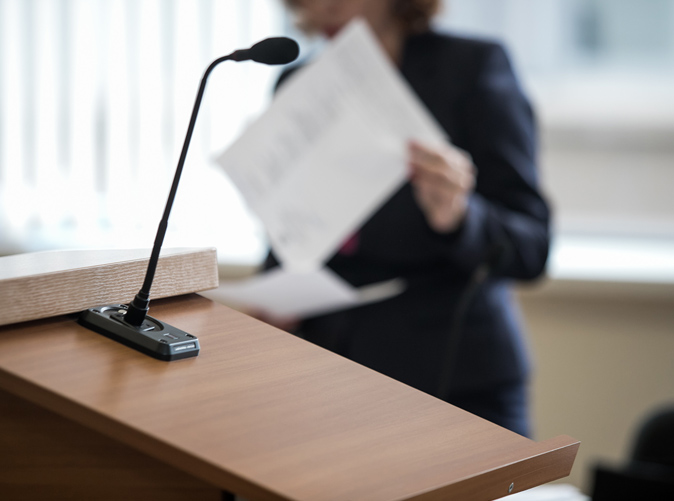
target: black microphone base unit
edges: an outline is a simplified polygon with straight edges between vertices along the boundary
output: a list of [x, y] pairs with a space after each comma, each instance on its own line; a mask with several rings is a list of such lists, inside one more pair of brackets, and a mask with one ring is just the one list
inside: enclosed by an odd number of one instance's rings
[[162, 361], [170, 361], [194, 357], [198, 355], [200, 348], [198, 339], [192, 335], [147, 315], [141, 325], [137, 327], [123, 321], [127, 310], [127, 305], [108, 305], [88, 309], [79, 316], [78, 323], [92, 330], [129, 347]]

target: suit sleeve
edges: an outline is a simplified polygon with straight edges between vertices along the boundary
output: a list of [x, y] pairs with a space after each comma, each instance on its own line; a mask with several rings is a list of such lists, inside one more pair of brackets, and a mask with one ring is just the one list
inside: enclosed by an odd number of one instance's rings
[[539, 190], [536, 169], [536, 138], [535, 121], [529, 103], [521, 91], [506, 54], [501, 46], [490, 44], [484, 63], [478, 72], [476, 84], [467, 97], [463, 111], [462, 122], [466, 128], [467, 148], [478, 170], [476, 189], [469, 199], [467, 215], [462, 227], [454, 234], [446, 236], [446, 255], [453, 265], [468, 271], [485, 261], [494, 261], [496, 275], [519, 279], [534, 279], [543, 272], [548, 255], [549, 241], [549, 208]]

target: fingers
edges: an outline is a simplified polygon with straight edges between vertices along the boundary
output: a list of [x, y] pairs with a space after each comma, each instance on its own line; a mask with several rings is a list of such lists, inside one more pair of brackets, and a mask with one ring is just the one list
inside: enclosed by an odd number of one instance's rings
[[420, 184], [424, 183], [433, 185], [440, 189], [445, 188], [451, 190], [469, 191], [474, 187], [475, 169], [469, 154], [452, 146], [441, 148], [432, 148], [413, 141], [409, 145], [409, 157], [410, 177], [413, 182]]
[[465, 216], [468, 196], [474, 187], [476, 170], [473, 165], [471, 157], [465, 152], [450, 145], [438, 148], [424, 145], [413, 140], [409, 146], [409, 156], [410, 178], [417, 202], [423, 211], [430, 226], [437, 231], [442, 232], [451, 231], [459, 225]]

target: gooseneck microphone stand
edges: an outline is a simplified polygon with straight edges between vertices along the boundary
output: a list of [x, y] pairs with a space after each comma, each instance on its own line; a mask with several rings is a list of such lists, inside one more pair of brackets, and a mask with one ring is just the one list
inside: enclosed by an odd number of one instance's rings
[[286, 64], [295, 60], [299, 53], [299, 48], [295, 41], [285, 37], [267, 38], [246, 50], [239, 50], [215, 60], [208, 66], [201, 80], [176, 170], [162, 218], [159, 224], [144, 281], [140, 290], [129, 305], [108, 305], [88, 309], [80, 315], [78, 322], [88, 328], [128, 346], [160, 360], [169, 361], [197, 356], [200, 349], [198, 340], [195, 336], [148, 316], [151, 288], [167, 228], [170, 213], [177, 190], [208, 77], [214, 68], [222, 62], [229, 60], [238, 61], [250, 60], [266, 64]]

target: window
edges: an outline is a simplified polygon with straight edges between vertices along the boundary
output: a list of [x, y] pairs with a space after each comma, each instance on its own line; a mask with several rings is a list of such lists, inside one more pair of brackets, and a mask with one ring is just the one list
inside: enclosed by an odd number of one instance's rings
[[[49, 0], [0, 0], [0, 233], [0, 254], [66, 247], [151, 247], [178, 159], [201, 76], [211, 60], [266, 37], [284, 33], [286, 21], [277, 0]], [[253, 63], [224, 63], [213, 72], [208, 84], [187, 159], [166, 239], [167, 246], [218, 246], [234, 261], [258, 259], [264, 251], [260, 230], [212, 159], [267, 103], [278, 70]]]

